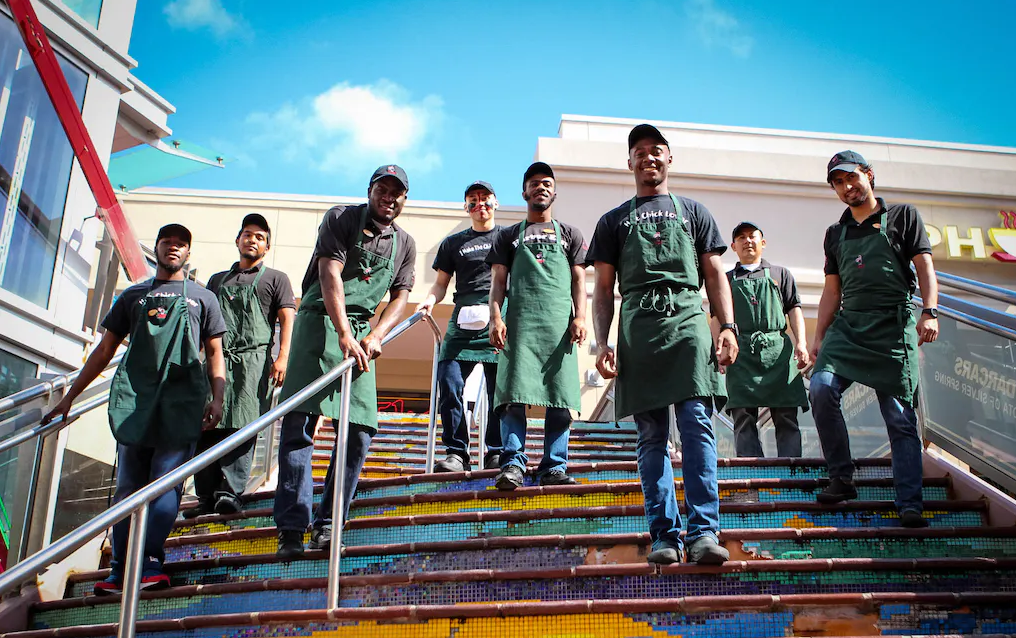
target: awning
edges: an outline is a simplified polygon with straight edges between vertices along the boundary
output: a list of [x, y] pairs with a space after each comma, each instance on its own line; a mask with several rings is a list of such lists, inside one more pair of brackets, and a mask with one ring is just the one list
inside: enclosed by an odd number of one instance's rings
[[179, 140], [172, 140], [168, 142], [158, 140], [153, 143], [136, 146], [111, 155], [108, 172], [110, 180], [114, 188], [123, 192], [155, 184], [210, 168], [223, 168], [226, 161], [221, 155], [197, 145]]

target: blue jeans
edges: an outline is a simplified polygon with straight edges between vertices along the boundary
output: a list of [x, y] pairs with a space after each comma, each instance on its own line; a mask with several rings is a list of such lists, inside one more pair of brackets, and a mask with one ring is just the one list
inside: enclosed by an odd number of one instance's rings
[[[885, 421], [891, 447], [892, 467], [896, 496], [896, 507], [901, 511], [908, 509], [923, 511], [922, 495], [923, 473], [922, 444], [915, 411], [912, 407], [901, 404], [897, 399], [882, 392], [876, 392], [881, 412]], [[828, 371], [822, 371], [813, 375], [810, 384], [810, 395], [816, 427], [831, 478], [852, 479], [854, 467], [849, 444], [849, 435], [841, 410], [842, 393], [854, 382]]]
[[[712, 399], [692, 398], [675, 405], [678, 427], [680, 431], [683, 459], [682, 469], [688, 520], [687, 544], [707, 535], [718, 541], [719, 523], [719, 504], [716, 444], [711, 422]], [[679, 550], [683, 547], [680, 535], [682, 523], [676, 499], [673, 469], [667, 449], [669, 430], [667, 407], [633, 415], [638, 429], [637, 456], [639, 473], [644, 495], [646, 515], [654, 551], [669, 546]]]
[[[311, 522], [311, 515], [313, 504], [313, 482], [312, 471], [313, 437], [319, 416], [300, 412], [292, 412], [283, 418], [280, 436], [278, 482], [274, 504], [274, 517], [278, 531], [306, 531]], [[375, 431], [364, 426], [350, 423], [345, 471], [343, 520], [347, 519], [350, 504]], [[324, 492], [314, 516], [314, 527], [331, 524], [332, 514], [331, 510], [334, 486], [334, 469], [338, 438], [333, 448], [326, 475]]]
[[[544, 454], [536, 473], [538, 477], [555, 470], [566, 471], [568, 454], [568, 444], [572, 417], [568, 408], [555, 408], [551, 407], [546, 409], [544, 432]], [[512, 464], [525, 471], [528, 458], [524, 451], [527, 426], [526, 413], [526, 406], [521, 404], [509, 404], [504, 407], [500, 422], [501, 436], [504, 446], [500, 461], [502, 471]]]
[[[113, 503], [118, 503], [154, 481], [171, 472], [191, 459], [194, 455], [195, 443], [181, 448], [166, 449], [118, 444], [117, 483]], [[146, 532], [143, 572], [160, 571], [165, 558], [164, 544], [170, 533], [179, 512], [183, 486], [182, 484], [160, 496], [150, 503]], [[113, 525], [112, 537], [112, 555], [111, 570], [113, 575], [122, 578], [126, 564], [130, 523], [130, 516]]]
[[485, 438], [486, 450], [484, 458], [488, 455], [499, 457], [502, 452], [500, 427], [494, 409], [494, 398], [497, 364], [454, 360], [446, 360], [438, 362], [439, 410], [442, 422], [442, 442], [445, 446], [448, 454], [459, 455], [467, 465], [470, 461], [468, 449], [469, 445], [469, 430], [465, 415], [465, 401], [463, 395], [466, 380], [478, 364], [483, 366], [489, 408]]

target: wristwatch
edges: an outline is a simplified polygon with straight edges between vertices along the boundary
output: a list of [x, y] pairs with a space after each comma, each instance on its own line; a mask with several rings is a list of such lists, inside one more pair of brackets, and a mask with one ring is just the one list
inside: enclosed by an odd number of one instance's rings
[[739, 336], [739, 332], [738, 327], [736, 323], [725, 323], [720, 325], [720, 331], [726, 330], [730, 330], [734, 333], [735, 337]]
[[921, 315], [927, 315], [934, 319], [937, 319], [939, 315], [937, 308], [933, 307], [929, 308], [923, 308]]

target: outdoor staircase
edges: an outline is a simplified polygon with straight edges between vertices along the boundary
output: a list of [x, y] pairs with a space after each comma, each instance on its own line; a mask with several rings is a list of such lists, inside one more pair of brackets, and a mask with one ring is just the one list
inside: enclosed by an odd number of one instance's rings
[[[822, 506], [814, 498], [825, 482], [825, 466], [820, 459], [720, 459], [721, 540], [732, 559], [717, 568], [685, 564], [660, 567], [646, 563], [649, 542], [634, 454], [635, 434], [631, 423], [574, 423], [569, 471], [581, 484], [543, 488], [531, 482], [512, 493], [493, 489], [494, 470], [425, 475], [426, 418], [388, 414], [374, 440], [343, 537], [341, 610], [329, 614], [325, 598], [328, 552], [310, 550], [302, 561], [278, 561], [270, 491], [249, 495], [240, 514], [180, 520], [167, 545], [167, 568], [175, 587], [141, 595], [137, 635], [151, 637], [385, 636], [440, 637], [505, 636], [614, 637], [716, 636], [1016, 634], [1016, 527], [987, 527], [988, 501], [955, 499], [951, 478], [925, 478], [924, 496], [929, 529], [899, 528], [888, 458], [857, 460], [858, 500], [837, 506]], [[10, 637], [114, 636], [119, 597], [95, 598], [91, 586], [107, 574], [101, 570], [71, 576], [64, 599], [34, 605], [29, 630]], [[328, 425], [319, 427], [314, 464], [316, 481], [322, 481], [334, 434]], [[531, 421], [527, 438], [533, 465], [542, 447], [542, 421]]]

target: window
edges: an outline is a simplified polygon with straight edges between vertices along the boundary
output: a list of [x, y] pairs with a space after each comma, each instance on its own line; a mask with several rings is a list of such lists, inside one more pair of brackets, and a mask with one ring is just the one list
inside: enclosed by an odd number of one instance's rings
[[[13, 22], [0, 17], [0, 287], [42, 307], [48, 307], [73, 158], [73, 152], [33, 63]], [[87, 83], [87, 75], [61, 57], [60, 64], [80, 110]]]
[[86, 22], [92, 26], [97, 28], [102, 4], [102, 0], [63, 0], [63, 3]]
[[[0, 550], [2, 555], [10, 545], [10, 514], [7, 510], [7, 505], [16, 502], [16, 482], [15, 477], [18, 455], [21, 445], [0, 454], [0, 540], [3, 546]], [[38, 370], [37, 364], [0, 349], [0, 397], [5, 397], [27, 387], [28, 380], [36, 378]], [[13, 410], [0, 414], [0, 421], [16, 415], [19, 410]], [[0, 558], [1, 563], [6, 565], [6, 559]]]

